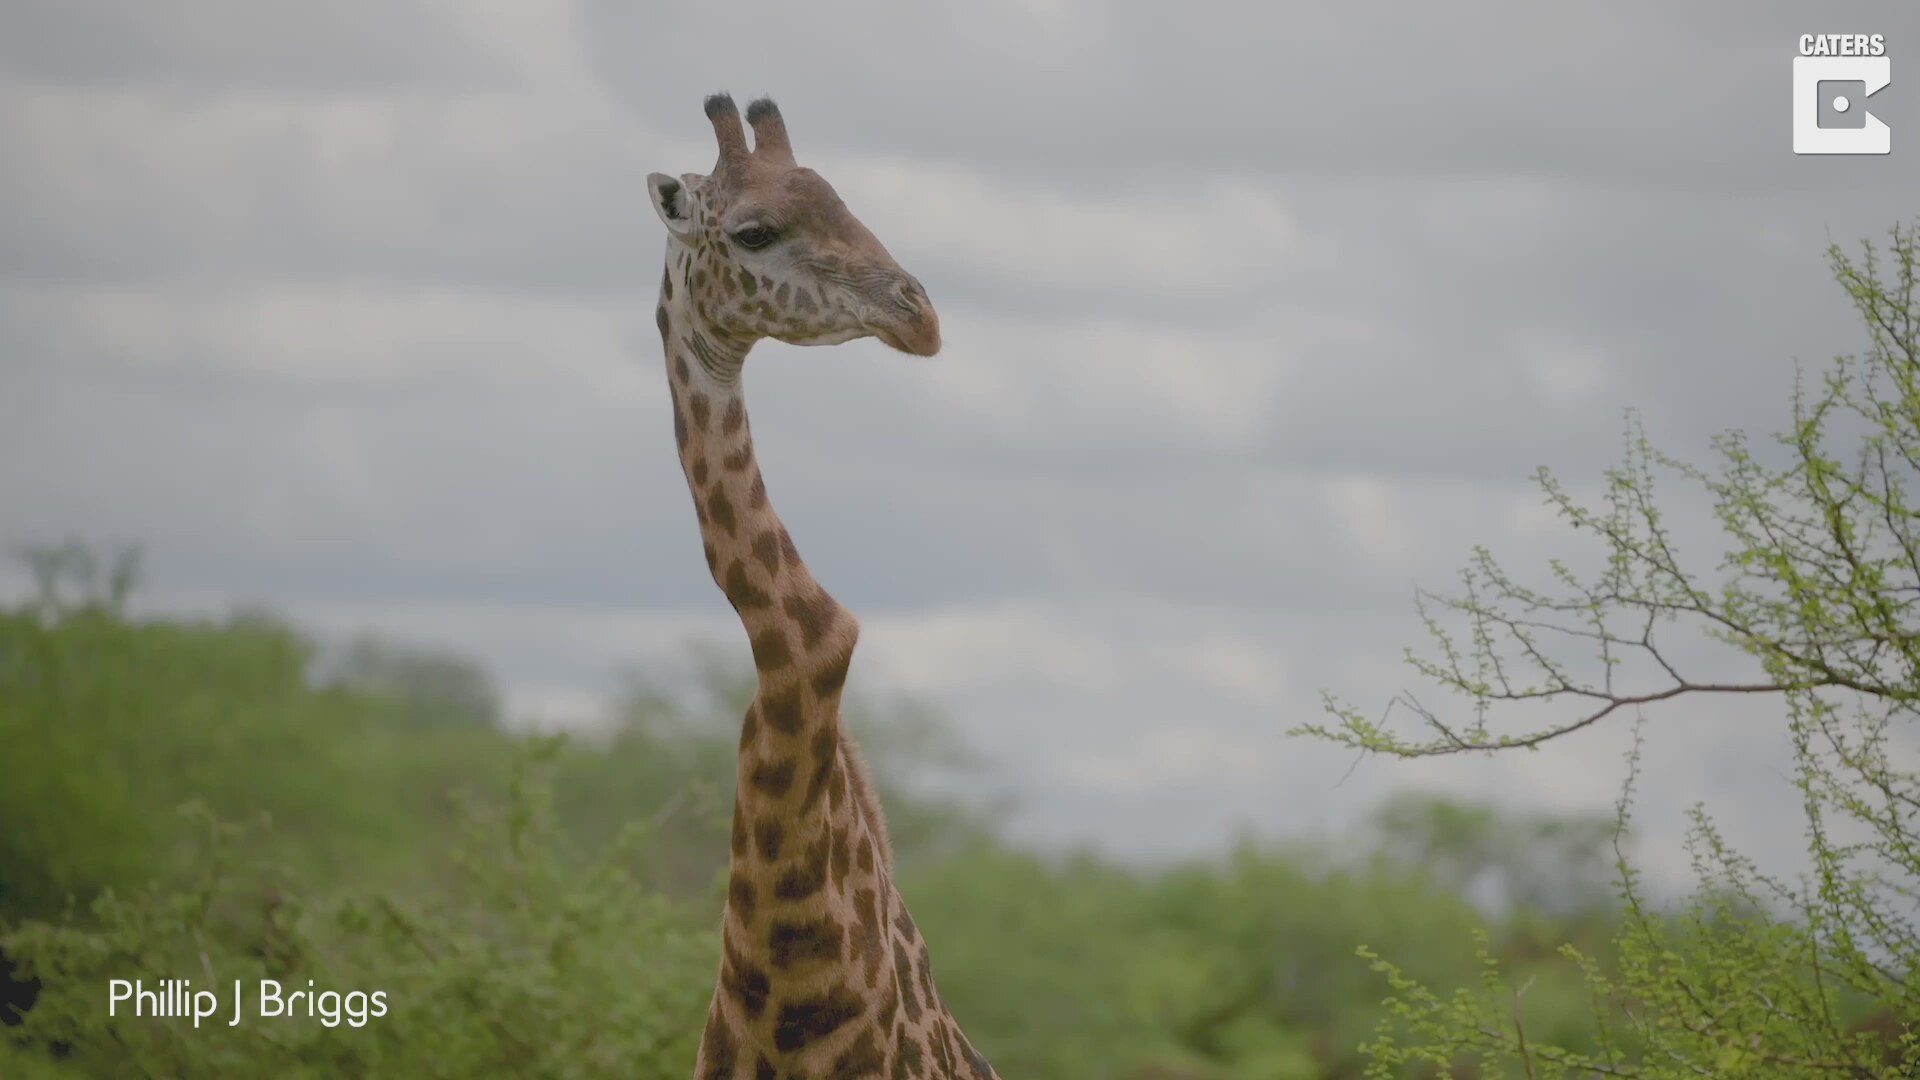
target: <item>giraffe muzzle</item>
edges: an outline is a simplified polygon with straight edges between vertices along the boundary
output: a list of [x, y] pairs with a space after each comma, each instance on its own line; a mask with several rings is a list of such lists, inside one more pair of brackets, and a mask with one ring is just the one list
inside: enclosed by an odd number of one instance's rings
[[872, 328], [875, 336], [894, 349], [916, 356], [929, 357], [936, 355], [941, 347], [941, 337], [937, 314], [929, 306], [918, 316], [885, 325], [879, 325]]
[[909, 275], [904, 275], [893, 285], [888, 299], [887, 314], [872, 327], [874, 335], [893, 348], [917, 356], [929, 357], [937, 354], [942, 344], [938, 315], [920, 283]]

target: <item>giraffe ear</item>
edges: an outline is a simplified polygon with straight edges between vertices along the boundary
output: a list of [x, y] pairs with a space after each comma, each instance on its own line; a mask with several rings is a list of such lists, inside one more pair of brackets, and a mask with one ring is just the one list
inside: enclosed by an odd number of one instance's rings
[[669, 231], [677, 235], [686, 235], [694, 228], [694, 218], [689, 201], [691, 196], [685, 184], [679, 179], [658, 172], [649, 174], [647, 183], [650, 199], [656, 212]]

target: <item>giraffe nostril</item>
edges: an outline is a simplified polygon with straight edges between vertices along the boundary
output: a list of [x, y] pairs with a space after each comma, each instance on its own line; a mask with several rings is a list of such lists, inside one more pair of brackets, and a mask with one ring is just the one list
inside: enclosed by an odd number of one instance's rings
[[924, 310], [926, 303], [924, 290], [916, 280], [910, 276], [905, 276], [896, 282], [894, 290], [896, 297], [903, 308], [912, 313], [917, 314]]

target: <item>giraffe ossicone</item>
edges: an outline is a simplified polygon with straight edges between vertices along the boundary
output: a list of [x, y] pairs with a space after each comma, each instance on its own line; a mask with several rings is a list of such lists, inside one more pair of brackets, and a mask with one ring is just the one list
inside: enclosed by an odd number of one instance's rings
[[797, 164], [781, 113], [770, 99], [753, 101], [743, 118], [730, 96], [705, 99], [719, 154], [710, 174], [649, 175], [649, 198], [669, 233], [656, 322], [663, 339], [676, 445], [690, 489], [708, 568], [747, 631], [758, 687], [741, 727], [720, 969], [695, 1067], [698, 1080], [764, 1080], [775, 1077], [997, 1079], [945, 1008], [934, 985], [927, 946], [894, 886], [884, 817], [858, 749], [841, 725], [840, 698], [858, 636], [858, 622], [813, 579], [767, 496], [748, 422], [740, 371], [750, 347], [764, 337], [800, 345], [833, 344], [870, 336], [911, 355], [932, 356], [941, 347], [938, 317], [925, 292], [817, 174]]

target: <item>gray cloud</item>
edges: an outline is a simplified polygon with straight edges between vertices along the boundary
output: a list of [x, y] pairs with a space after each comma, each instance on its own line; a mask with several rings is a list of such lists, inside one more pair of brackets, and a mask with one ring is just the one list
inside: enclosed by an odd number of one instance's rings
[[201, 0], [185, 5], [154, 5], [135, 0], [15, 0], [0, 10], [0, 69], [49, 82], [121, 89], [157, 89], [264, 94], [365, 91], [371, 87], [401, 91], [434, 86], [475, 87], [505, 83], [512, 70], [501, 55], [445, 10], [424, 3], [355, 0], [319, 5], [280, 0]]
[[[699, 5], [264, 7], [203, 1], [167, 7], [16, 3], [0, 19], [0, 499], [5, 543], [71, 534], [146, 544], [158, 606], [266, 600], [335, 632], [370, 626], [452, 642], [491, 661], [522, 704], [578, 711], [626, 656], [668, 653], [686, 632], [738, 637], [705, 573], [671, 439], [650, 309], [662, 238], [639, 192], [645, 172], [704, 169], [713, 153], [697, 101], [715, 88], [780, 97], [800, 148], [939, 300], [950, 345], [934, 362], [908, 361], [868, 342], [827, 352], [766, 345], [750, 362], [755, 428], [773, 495], [816, 572], [866, 620], [861, 677], [940, 700], [1026, 801], [1026, 834], [1154, 854], [1218, 844], [1236, 822], [1297, 831], [1351, 818], [1386, 789], [1416, 783], [1558, 807], [1606, 807], [1613, 735], [1525, 761], [1363, 769], [1341, 786], [1346, 758], [1278, 735], [1316, 712], [1320, 686], [1380, 704], [1405, 684], [1413, 584], [1442, 585], [1477, 541], [1532, 567], [1568, 549], [1525, 479], [1539, 463], [1585, 483], [1617, 452], [1624, 406], [1639, 406], [1660, 443], [1695, 450], [1718, 428], [1778, 429], [1796, 357], [1814, 362], [1859, 340], [1820, 254], [1911, 215], [1916, 158], [1796, 160], [1786, 140], [1787, 57], [1807, 15], [1780, 3], [1747, 8], [1739, 26], [1642, 2], [1583, 13], [1504, 5], [1385, 15], [1006, 0], [937, 11], [834, 2], [750, 13]], [[1758, 715], [1702, 706], [1663, 731], [1664, 830], [1695, 795], [1767, 821], [1778, 747], [1727, 743]], [[1867, 20], [1904, 50], [1917, 16], [1886, 11]], [[1920, 120], [1890, 102], [1896, 137]]]
[[[1843, 168], [1786, 170], [1776, 160], [1787, 144], [1781, 76], [1795, 36], [1808, 30], [1805, 8], [1782, 1], [1744, 5], [1738, 22], [1643, 0], [1574, 12], [1487, 0], [1439, 9], [1393, 8], [1362, 16], [1336, 7], [1279, 9], [1221, 2], [1176, 8], [1139, 1], [1096, 5], [999, 0], [933, 14], [876, 10], [855, 0], [752, 13], [687, 5], [662, 13], [602, 0], [584, 6], [587, 48], [610, 84], [654, 123], [674, 121], [690, 88], [730, 86], [745, 94], [775, 88], [802, 119], [795, 136], [829, 147], [883, 143], [918, 157], [964, 162], [993, 161], [1016, 175], [1039, 172], [1097, 186], [1145, 166], [1198, 174], [1234, 168], [1342, 175], [1488, 176], [1539, 173], [1641, 186], [1650, 181], [1717, 193], [1832, 183], [1891, 184], [1892, 177]], [[711, 42], [654, 63], [635, 63], [632, 45], [647, 38]], [[1881, 8], [1868, 19], [1898, 45], [1915, 20]], [[822, 57], [858, 56], [863, 77], [850, 80]]]

